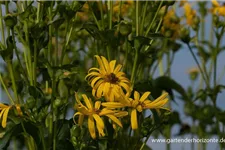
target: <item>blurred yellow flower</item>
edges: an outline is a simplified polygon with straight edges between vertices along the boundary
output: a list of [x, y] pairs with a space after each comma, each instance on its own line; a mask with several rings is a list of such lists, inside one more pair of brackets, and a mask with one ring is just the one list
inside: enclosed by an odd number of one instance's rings
[[[78, 124], [81, 126], [83, 124], [84, 116], [88, 116], [88, 128], [91, 136], [94, 140], [96, 138], [95, 123], [100, 137], [105, 136], [104, 129], [104, 123], [101, 117], [101, 116], [105, 116], [112, 120], [113, 122], [114, 123], [121, 127], [122, 127], [122, 125], [120, 121], [115, 115], [120, 116], [125, 116], [126, 114], [126, 112], [122, 111], [115, 111], [104, 108], [101, 110], [100, 111], [101, 101], [96, 101], [94, 105], [93, 104], [91, 99], [89, 98], [84, 94], [82, 94], [82, 97], [85, 103], [85, 105], [83, 105], [78, 97], [77, 93], [75, 93], [76, 102], [78, 102], [75, 104], [75, 108], [78, 112], [75, 113], [73, 118], [75, 118], [75, 116], [79, 115]], [[76, 124], [75, 120], [74, 121]]]
[[[132, 4], [133, 6], [133, 1], [122, 1], [121, 10], [120, 10], [122, 15], [126, 14], [127, 13], [129, 8], [131, 8]], [[118, 1], [116, 1], [113, 7], [113, 12], [118, 13], [120, 8], [120, 2]]]
[[185, 3], [184, 5], [185, 15], [187, 22], [188, 25], [192, 25], [193, 23], [193, 21], [196, 16], [196, 11], [192, 9], [190, 3]]
[[163, 25], [161, 29], [162, 34], [166, 36], [167, 37], [171, 37], [169, 38], [175, 39], [179, 37], [179, 31], [181, 27], [180, 26], [180, 21], [177, 15], [176, 14], [174, 9], [170, 9], [166, 14], [163, 19]]
[[[2, 122], [2, 124], [1, 124], [4, 129], [6, 126], [8, 114], [9, 110], [14, 106], [12, 104], [11, 106], [0, 103], [0, 119]], [[20, 106], [17, 104], [16, 103], [15, 107], [17, 111], [19, 116], [22, 116], [22, 112]]]
[[105, 57], [102, 56], [100, 57], [96, 55], [97, 60], [100, 67], [100, 69], [98, 68], [93, 68], [89, 69], [88, 74], [86, 77], [87, 80], [93, 89], [92, 88], [92, 93], [94, 97], [101, 98], [103, 95], [107, 101], [115, 101], [120, 95], [119, 96], [120, 89], [123, 89], [127, 92], [125, 93], [130, 93], [131, 89], [130, 85], [130, 81], [125, 77], [125, 73], [120, 71], [122, 67], [122, 65], [120, 64], [116, 65], [116, 60], [111, 60], [113, 61], [108, 62]]
[[138, 127], [137, 111], [142, 113], [143, 109], [167, 109], [162, 107], [168, 102], [168, 98], [166, 98], [168, 94], [166, 93], [163, 94], [159, 97], [153, 101], [149, 100], [148, 99], [149, 94], [150, 96], [150, 92], [145, 92], [141, 97], [140, 95], [136, 90], [134, 93], [134, 99], [128, 97], [128, 95], [122, 97], [124, 98], [121, 98], [120, 102], [106, 102], [102, 103], [102, 106], [105, 106], [106, 108], [113, 109], [117, 108], [130, 107], [132, 108], [131, 113], [131, 128], [133, 129], [137, 129]]
[[221, 5], [216, 1], [218, 0], [212, 0], [213, 8], [211, 9], [212, 13], [216, 15], [225, 16], [225, 4]]

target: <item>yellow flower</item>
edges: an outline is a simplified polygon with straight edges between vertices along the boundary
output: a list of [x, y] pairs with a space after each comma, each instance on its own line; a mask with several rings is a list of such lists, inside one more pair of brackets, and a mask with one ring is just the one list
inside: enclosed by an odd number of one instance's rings
[[134, 93], [134, 99], [130, 98], [129, 99], [127, 95], [120, 99], [122, 100], [119, 102], [108, 102], [102, 103], [102, 106], [104, 106], [107, 108], [113, 109], [117, 108], [121, 108], [125, 106], [130, 107], [132, 108], [130, 116], [131, 116], [131, 128], [133, 129], [137, 129], [138, 127], [137, 111], [142, 113], [143, 109], [167, 109], [162, 107], [167, 103], [168, 99], [169, 98], [166, 98], [168, 94], [166, 93], [163, 94], [159, 97], [153, 101], [149, 100], [148, 99], [149, 94], [150, 96], [150, 92], [145, 92], [141, 97], [140, 95], [136, 90]]
[[[101, 110], [100, 111], [101, 101], [96, 101], [93, 107], [92, 99], [88, 99], [88, 97], [84, 94], [82, 94], [82, 97], [85, 103], [85, 105], [82, 104], [78, 97], [77, 93], [75, 93], [75, 96], [77, 104], [76, 103], [75, 107], [78, 112], [75, 113], [73, 118], [75, 118], [75, 116], [79, 115], [78, 124], [81, 126], [83, 123], [84, 117], [87, 116], [88, 116], [88, 128], [91, 136], [94, 140], [96, 138], [95, 123], [100, 137], [105, 136], [104, 129], [104, 123], [101, 117], [102, 116], [106, 116], [119, 126], [122, 127], [120, 120], [114, 115], [123, 116], [128, 114], [123, 111], [119, 112], [120, 111], [115, 111], [104, 108]], [[74, 121], [75, 123], [75, 120]]]
[[193, 21], [196, 15], [196, 11], [192, 9], [190, 4], [189, 3], [185, 3], [184, 5], [185, 15], [187, 22], [188, 25], [192, 25], [193, 23]]
[[2, 127], [5, 128], [6, 126], [7, 119], [9, 110], [10, 110], [11, 106], [5, 105], [1, 103], [0, 104], [0, 118], [2, 121]]
[[[0, 119], [2, 122], [2, 124], [1, 124], [4, 129], [6, 126], [8, 114], [9, 110], [13, 107], [13, 105], [11, 106], [2, 104], [1, 102], [0, 105]], [[19, 116], [22, 116], [22, 112], [20, 106], [17, 104], [16, 103], [15, 107], [17, 111]]]
[[108, 62], [105, 57], [102, 56], [100, 57], [96, 55], [97, 60], [100, 67], [101, 68], [93, 68], [89, 69], [88, 74], [86, 77], [86, 78], [93, 89], [92, 88], [92, 93], [94, 97], [100, 98], [105, 95], [105, 99], [108, 101], [113, 101], [120, 96], [119, 93], [120, 89], [124, 89], [127, 93], [130, 93], [131, 90], [130, 85], [130, 81], [125, 77], [125, 73], [120, 71], [122, 67], [122, 65], [118, 64], [116, 67], [116, 60], [111, 60], [113, 61]]
[[168, 37], [168, 36], [172, 38], [173, 39], [175, 39], [179, 37], [179, 29], [181, 28], [180, 25], [180, 21], [177, 15], [176, 14], [174, 9], [170, 9], [166, 14], [163, 19], [163, 25], [161, 29], [162, 34]]
[[[133, 3], [133, 1], [124, 1], [121, 6], [121, 10], [120, 11], [122, 12], [120, 12], [122, 16], [128, 13], [128, 10], [132, 7]], [[114, 13], [118, 13], [120, 8], [120, 2], [118, 1], [117, 0], [113, 7], [113, 11]]]
[[212, 0], [213, 8], [211, 10], [213, 14], [217, 15], [217, 14], [221, 16], [225, 16], [225, 5], [223, 5], [225, 4], [221, 5], [216, 1], [218, 0]]

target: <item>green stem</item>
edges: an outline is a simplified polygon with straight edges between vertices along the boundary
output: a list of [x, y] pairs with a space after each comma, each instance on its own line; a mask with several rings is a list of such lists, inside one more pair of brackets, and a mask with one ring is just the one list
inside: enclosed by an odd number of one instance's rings
[[109, 28], [111, 31], [112, 27], [112, 23], [113, 9], [113, 1], [109, 0], [108, 2], [110, 10], [109, 13]]
[[6, 44], [5, 41], [5, 36], [3, 22], [2, 9], [2, 7], [0, 4], [0, 27], [2, 38], [3, 44], [5, 45]]
[[119, 6], [119, 10], [118, 14], [117, 18], [118, 17], [117, 21], [120, 22], [120, 18], [122, 5], [122, 0], [120, 0]]
[[187, 43], [187, 45], [191, 53], [191, 54], [193, 57], [200, 71], [205, 82], [208, 88], [209, 87], [210, 87], [209, 81], [205, 78], [205, 75], [197, 59], [197, 58], [194, 53], [189, 43]]
[[24, 79], [25, 79], [27, 83], [28, 81], [26, 77], [27, 77], [27, 76], [23, 67], [19, 56], [19, 52], [17, 48], [15, 38], [15, 34], [13, 29], [11, 29], [12, 35], [13, 44], [15, 51], [18, 61], [19, 65], [22, 70], [23, 76], [24, 74]]
[[[30, 85], [33, 85], [33, 76], [32, 63], [32, 59], [30, 47], [29, 35], [29, 31], [27, 21], [24, 21], [24, 25], [25, 39], [27, 44], [26, 49], [27, 47], [26, 51], [27, 49], [27, 66], [29, 67], [26, 69], [30, 71], [28, 71], [29, 77]], [[22, 37], [21, 38], [22, 40]]]
[[37, 57], [37, 40], [34, 40], [34, 55], [33, 68], [33, 83], [35, 87], [36, 83], [36, 77], [37, 79], [36, 75], [36, 71]]
[[142, 16], [143, 17], [141, 23], [140, 32], [143, 36], [144, 23], [146, 20], [145, 21], [147, 7], [148, 5], [148, 1], [145, 1], [145, 3]]
[[104, 26], [104, 18], [103, 7], [103, 3], [104, 2], [100, 1], [100, 7], [101, 19], [101, 23], [102, 29], [106, 28]]
[[14, 104], [14, 103], [13, 99], [10, 94], [2, 78], [2, 75], [0, 73], [0, 81], [7, 95], [8, 96], [10, 101], [13, 106]]
[[58, 29], [56, 29], [55, 34], [55, 41], [56, 39], [55, 48], [55, 66], [59, 65], [58, 64]]
[[45, 128], [43, 127], [44, 128], [40, 127], [39, 128], [40, 134], [43, 148], [43, 150], [46, 150], [45, 140], [44, 137], [43, 130], [41, 130]]
[[136, 0], [136, 18], [135, 16], [136, 20], [136, 36], [140, 35], [139, 34], [139, 2], [140, 1]]
[[[8, 1], [5, 1], [5, 12], [7, 16], [9, 12], [9, 8]], [[9, 35], [7, 35], [9, 38], [10, 34], [10, 28], [9, 27], [5, 28], [7, 29], [7, 34]]]
[[161, 7], [163, 3], [163, 1], [164, 0], [160, 1], [160, 3], [154, 16], [151, 22], [151, 23], [148, 28], [145, 34], [145, 36], [147, 36], [152, 27], [153, 24], [158, 14], [158, 12], [159, 12]]
[[136, 48], [135, 53], [134, 64], [133, 65], [131, 77], [131, 82], [132, 86], [131, 84], [131, 88], [132, 90], [134, 85], [135, 79], [135, 75], [136, 69], [138, 58], [138, 51]]
[[[52, 50], [52, 24], [50, 24], [49, 27], [49, 36], [48, 51], [48, 59], [50, 64], [52, 64], [52, 54], [51, 56]], [[48, 12], [49, 21], [52, 21], [52, 3], [51, 1], [51, 5], [48, 9], [48, 10], [49, 14]]]
[[12, 61], [11, 60], [6, 62], [7, 64], [7, 65], [10, 75], [12, 83], [12, 87], [13, 87], [14, 94], [16, 101], [17, 104], [19, 104], [19, 102], [17, 90], [16, 84], [15, 80], [14, 73], [12, 65]]

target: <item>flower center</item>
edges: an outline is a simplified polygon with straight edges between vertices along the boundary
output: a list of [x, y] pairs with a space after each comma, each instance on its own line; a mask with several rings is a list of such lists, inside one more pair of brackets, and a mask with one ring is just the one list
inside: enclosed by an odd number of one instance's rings
[[111, 84], [115, 84], [118, 82], [116, 81], [120, 81], [119, 80], [114, 73], [110, 73], [110, 74], [105, 76], [105, 81], [108, 82], [113, 83]]

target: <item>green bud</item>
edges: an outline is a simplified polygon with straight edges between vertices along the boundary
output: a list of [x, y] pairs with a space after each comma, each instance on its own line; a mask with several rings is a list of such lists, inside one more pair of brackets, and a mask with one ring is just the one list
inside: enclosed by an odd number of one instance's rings
[[50, 135], [52, 133], [53, 129], [53, 122], [52, 121], [53, 117], [51, 113], [49, 114], [48, 114], [45, 120], [45, 124], [47, 128], [48, 126], [48, 130], [50, 131]]
[[121, 22], [120, 25], [120, 29], [119, 30], [120, 34], [126, 36], [130, 34], [132, 30], [132, 26], [129, 24], [127, 24], [123, 22]]
[[185, 43], [189, 43], [190, 41], [190, 35], [189, 37], [190, 32], [187, 28], [183, 27], [180, 32], [181, 32], [180, 36], [181, 34], [181, 40]]
[[165, 37], [169, 38], [173, 36], [173, 31], [168, 29], [167, 31], [166, 29], [166, 32], [164, 34]]
[[11, 28], [13, 28], [17, 23], [17, 17], [13, 16], [9, 14], [5, 17], [4, 16], [4, 20], [6, 25], [7, 26]]
[[53, 104], [53, 108], [58, 108], [61, 104], [61, 99], [58, 98], [54, 100]]
[[35, 106], [36, 102], [34, 98], [35, 97], [30, 96], [32, 97], [29, 97], [26, 101], [26, 107], [29, 109], [33, 108]]
[[69, 95], [68, 89], [63, 79], [62, 78], [59, 82], [58, 87], [58, 91], [61, 99], [62, 98], [68, 98], [68, 93]]
[[81, 128], [77, 125], [73, 125], [73, 126], [70, 130], [71, 136], [74, 137], [79, 137], [81, 133]]

